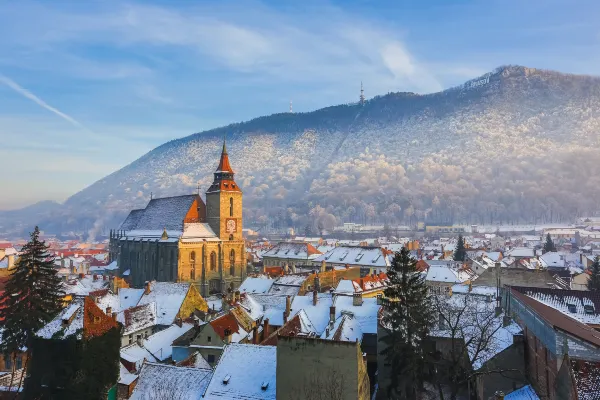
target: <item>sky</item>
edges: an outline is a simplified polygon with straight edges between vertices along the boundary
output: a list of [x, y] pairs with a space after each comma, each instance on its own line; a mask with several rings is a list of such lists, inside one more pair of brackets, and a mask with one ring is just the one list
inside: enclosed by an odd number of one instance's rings
[[331, 105], [357, 101], [362, 80], [367, 98], [392, 91], [435, 92], [454, 86], [504, 65], [515, 64], [581, 74], [600, 75], [600, 3], [596, 0], [451, 0], [229, 1], [174, 0], [129, 2], [123, 1], [20, 1], [0, 0], [0, 210], [21, 208], [41, 200], [62, 201], [101, 178], [125, 166], [162, 143], [208, 129], [288, 110], [292, 100], [294, 111], [309, 111]]

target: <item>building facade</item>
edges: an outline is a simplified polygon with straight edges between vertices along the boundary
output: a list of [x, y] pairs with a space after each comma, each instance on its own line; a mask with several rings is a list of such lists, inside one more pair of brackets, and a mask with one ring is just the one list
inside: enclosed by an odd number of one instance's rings
[[129, 275], [133, 287], [142, 287], [146, 281], [193, 282], [199, 288], [202, 296], [206, 296], [212, 293], [221, 293], [238, 288], [245, 277], [246, 271], [245, 243], [242, 234], [242, 191], [234, 180], [234, 172], [231, 167], [224, 142], [219, 164], [214, 174], [213, 183], [206, 192], [206, 204], [198, 194], [163, 198], [151, 199], [145, 209], [133, 210], [118, 230], [111, 232], [110, 251], [111, 261], [118, 260], [120, 274]]

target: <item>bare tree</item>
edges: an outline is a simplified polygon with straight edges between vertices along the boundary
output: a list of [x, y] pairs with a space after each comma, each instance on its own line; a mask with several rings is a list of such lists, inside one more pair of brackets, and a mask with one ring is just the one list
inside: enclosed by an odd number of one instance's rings
[[437, 390], [438, 398], [455, 400], [461, 391], [469, 388], [474, 379], [486, 375], [497, 374], [505, 376], [510, 373], [513, 377], [521, 371], [517, 369], [492, 367], [486, 363], [493, 357], [513, 343], [512, 336], [503, 325], [503, 319], [500, 315], [496, 315], [495, 304], [491, 296], [474, 295], [470, 294], [456, 294], [450, 297], [443, 295], [434, 296], [434, 304], [439, 316], [437, 325], [430, 336], [435, 338], [437, 345], [435, 354], [432, 354], [431, 363], [433, 367], [433, 383]]

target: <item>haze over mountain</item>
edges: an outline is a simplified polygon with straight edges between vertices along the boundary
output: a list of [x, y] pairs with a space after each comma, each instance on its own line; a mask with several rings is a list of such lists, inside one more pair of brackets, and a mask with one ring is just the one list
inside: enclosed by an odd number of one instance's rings
[[578, 215], [594, 213], [600, 209], [600, 78], [566, 74], [517, 66], [500, 68], [457, 87], [433, 94], [391, 93], [359, 103], [334, 106], [307, 113], [281, 113], [196, 134], [166, 143], [71, 197], [59, 208], [52, 206], [44, 213], [3, 212], [0, 216], [0, 232], [26, 229], [38, 222], [46, 231], [55, 232], [84, 229], [94, 236], [101, 228], [116, 228], [130, 209], [144, 207], [151, 195], [160, 197], [194, 192], [199, 181], [203, 192], [212, 180], [223, 138], [227, 134], [227, 145], [237, 181], [244, 191], [244, 218], [247, 226], [330, 228], [342, 222], [413, 223], [418, 220], [473, 223], [540, 222], [567, 220]]

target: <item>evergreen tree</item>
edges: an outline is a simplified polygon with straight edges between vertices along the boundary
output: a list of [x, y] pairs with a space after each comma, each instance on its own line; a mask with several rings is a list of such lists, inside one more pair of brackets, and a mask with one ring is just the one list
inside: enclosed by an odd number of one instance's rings
[[0, 311], [2, 334], [0, 349], [5, 355], [13, 354], [24, 347], [28, 347], [34, 334], [47, 323], [62, 309], [64, 293], [62, 290], [61, 281], [54, 266], [54, 256], [49, 253], [45, 242], [39, 240], [39, 230], [37, 225], [31, 235], [31, 239], [23, 248], [5, 286], [5, 291], [0, 299], [0, 303], [4, 306]]
[[391, 366], [390, 383], [389, 387], [381, 389], [386, 390], [389, 398], [398, 398], [415, 399], [418, 391], [422, 384], [424, 357], [423, 342], [435, 319], [434, 310], [423, 275], [417, 271], [415, 259], [410, 256], [409, 250], [405, 248], [396, 253], [388, 270], [387, 274], [390, 284], [384, 291], [386, 299], [383, 303], [384, 309], [382, 323], [386, 333], [379, 339], [388, 346], [380, 354], [385, 357], [386, 363]]
[[600, 256], [596, 256], [592, 265], [590, 269], [591, 273], [590, 279], [588, 281], [588, 289], [591, 291], [600, 291]]
[[551, 252], [555, 252], [556, 250], [555, 244], [553, 242], [551, 238], [549, 233], [548, 232], [546, 239], [546, 241], [544, 245], [543, 250], [544, 253]]
[[456, 261], [465, 261], [466, 256], [466, 252], [464, 239], [462, 235], [459, 235], [458, 242], [454, 253], [453, 258]]

